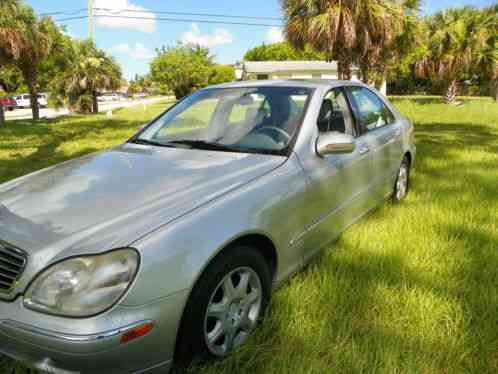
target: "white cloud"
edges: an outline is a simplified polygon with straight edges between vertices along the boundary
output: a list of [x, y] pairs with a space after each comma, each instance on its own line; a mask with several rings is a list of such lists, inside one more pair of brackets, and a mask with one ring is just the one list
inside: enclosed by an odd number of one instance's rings
[[112, 51], [125, 54], [126, 53], [130, 53], [131, 49], [130, 45], [125, 43], [121, 43], [121, 44], [116, 45], [110, 49], [112, 50]]
[[274, 43], [278, 43], [284, 41], [284, 37], [282, 28], [274, 26], [267, 31], [266, 38], [267, 43], [273, 44]]
[[154, 58], [154, 52], [146, 47], [140, 43], [136, 43], [132, 46], [126, 43], [118, 44], [111, 48], [111, 51], [118, 53], [123, 54], [129, 55], [132, 59], [139, 60], [148, 60]]
[[186, 44], [196, 44], [200, 45], [204, 47], [212, 47], [218, 45], [227, 44], [231, 44], [233, 41], [233, 37], [230, 32], [223, 28], [217, 28], [214, 32], [214, 34], [201, 34], [200, 29], [196, 23], [193, 23], [190, 30], [186, 32], [182, 35], [182, 42]]
[[[156, 18], [155, 14], [142, 7], [133, 4], [127, 0], [95, 0], [94, 4], [94, 8], [101, 8], [99, 9], [95, 9], [96, 21], [97, 25], [109, 28], [122, 28], [141, 31], [147, 33], [153, 33], [156, 29]], [[111, 16], [135, 17], [137, 18], [115, 18]]]

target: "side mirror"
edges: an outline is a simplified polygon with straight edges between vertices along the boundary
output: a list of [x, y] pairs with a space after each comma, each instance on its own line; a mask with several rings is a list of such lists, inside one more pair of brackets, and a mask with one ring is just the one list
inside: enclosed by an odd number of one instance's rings
[[317, 138], [316, 143], [316, 151], [319, 156], [324, 156], [332, 154], [346, 154], [354, 152], [355, 146], [354, 138], [350, 135], [345, 134], [337, 132], [332, 132], [330, 133], [321, 135]]

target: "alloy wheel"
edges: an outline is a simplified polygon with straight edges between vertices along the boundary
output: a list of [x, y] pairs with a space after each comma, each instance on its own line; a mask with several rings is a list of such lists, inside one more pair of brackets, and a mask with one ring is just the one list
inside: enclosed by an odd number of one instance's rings
[[398, 174], [396, 185], [396, 194], [395, 196], [397, 201], [401, 201], [406, 195], [408, 190], [408, 175], [409, 171], [408, 169], [408, 165], [404, 162], [401, 166], [399, 171]]
[[262, 299], [262, 288], [261, 281], [255, 271], [248, 267], [241, 267], [232, 271], [223, 278], [216, 288], [209, 301], [204, 324], [204, 336], [207, 347], [212, 354], [222, 357], [225, 356], [245, 342], [252, 331], [256, 326], [261, 313]]

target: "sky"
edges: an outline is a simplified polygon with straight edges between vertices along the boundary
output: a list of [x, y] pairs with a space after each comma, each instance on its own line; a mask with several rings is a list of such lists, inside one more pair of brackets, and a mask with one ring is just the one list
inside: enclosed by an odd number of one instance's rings
[[[148, 72], [150, 62], [155, 55], [155, 49], [164, 46], [174, 46], [179, 41], [195, 43], [208, 47], [218, 63], [231, 64], [242, 60], [246, 50], [261, 44], [282, 41], [281, 21], [271, 19], [265, 20], [226, 18], [215, 18], [230, 22], [261, 23], [265, 26], [257, 26], [203, 23], [198, 21], [213, 19], [209, 17], [149, 13], [152, 11], [161, 11], [185, 13], [198, 13], [252, 17], [281, 18], [280, 0], [241, 0], [237, 1], [219, 0], [214, 1], [198, 0], [93, 0], [95, 8], [103, 9], [94, 11], [102, 15], [140, 16], [149, 20], [126, 18], [112, 18], [98, 17], [95, 21], [95, 40], [98, 46], [116, 57], [122, 67], [125, 78], [130, 79], [136, 74], [144, 74]], [[26, 0], [38, 13], [65, 12], [70, 15], [56, 15], [56, 19], [87, 15], [88, 0], [73, 0], [68, 2], [57, 0]], [[479, 7], [489, 5], [497, 0], [426, 0], [422, 10], [427, 14], [449, 6], [472, 5]], [[76, 38], [86, 38], [88, 34], [88, 19], [76, 19], [62, 22], [70, 35]], [[158, 18], [182, 18], [186, 22], [175, 22]]]

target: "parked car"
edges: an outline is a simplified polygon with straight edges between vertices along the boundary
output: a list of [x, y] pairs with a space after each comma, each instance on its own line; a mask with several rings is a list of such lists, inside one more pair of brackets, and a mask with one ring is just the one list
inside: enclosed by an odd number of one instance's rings
[[105, 94], [97, 97], [97, 100], [102, 102], [106, 102], [119, 101], [120, 99], [119, 95], [115, 93], [108, 93], [110, 94]]
[[31, 365], [52, 372], [115, 373], [166, 371], [175, 363], [185, 364], [196, 357], [225, 357], [244, 343], [264, 316], [273, 289], [316, 255], [345, 229], [388, 198], [400, 202], [408, 193], [410, 172], [416, 152], [412, 125], [386, 98], [361, 83], [345, 81], [288, 81], [237, 82], [203, 89], [182, 100], [137, 133], [125, 143], [107, 151], [91, 154], [11, 181], [0, 186], [0, 352]]
[[[18, 107], [21, 108], [30, 108], [31, 106], [31, 95], [29, 94], [24, 94], [17, 96], [15, 99]], [[48, 103], [46, 94], [42, 93], [41, 93], [39, 94], [38, 95], [38, 103], [41, 108], [47, 107]]]
[[9, 97], [2, 97], [4, 98], [0, 98], [0, 106], [7, 110], [12, 111], [17, 107], [17, 103], [16, 102], [13, 98]]

